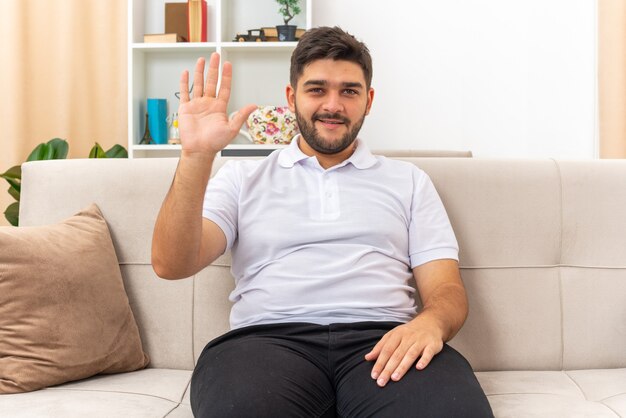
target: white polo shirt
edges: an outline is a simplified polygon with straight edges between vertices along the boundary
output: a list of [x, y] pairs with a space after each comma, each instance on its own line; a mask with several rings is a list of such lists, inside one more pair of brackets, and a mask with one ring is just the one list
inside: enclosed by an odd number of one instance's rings
[[321, 167], [316, 157], [308, 157], [299, 149], [297, 136], [289, 146], [261, 160], [232, 160], [226, 163], [210, 181], [205, 194], [203, 216], [215, 222], [224, 231], [232, 257], [232, 272], [237, 285], [229, 298], [234, 303], [230, 320], [232, 329], [250, 325], [287, 322], [306, 322], [320, 324], [366, 321], [409, 321], [415, 316], [414, 289], [407, 284], [412, 275], [411, 268], [436, 259], [458, 259], [458, 245], [443, 205], [429, 177], [413, 164], [372, 155], [364, 143], [357, 138], [357, 148], [349, 159], [327, 170]]

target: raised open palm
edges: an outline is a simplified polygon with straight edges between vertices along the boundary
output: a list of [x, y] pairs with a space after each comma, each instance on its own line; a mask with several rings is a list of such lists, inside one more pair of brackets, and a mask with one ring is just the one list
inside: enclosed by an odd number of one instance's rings
[[182, 150], [191, 153], [211, 153], [216, 154], [224, 148], [232, 141], [247, 118], [256, 107], [255, 105], [248, 105], [239, 110], [233, 118], [229, 120], [227, 109], [230, 97], [232, 78], [232, 65], [228, 62], [223, 63], [222, 78], [219, 91], [217, 89], [220, 58], [219, 54], [213, 53], [210, 59], [206, 82], [204, 80], [204, 73], [205, 61], [203, 57], [198, 59], [194, 70], [193, 97], [189, 99], [189, 71], [184, 71], [181, 76], [180, 83], [179, 128]]

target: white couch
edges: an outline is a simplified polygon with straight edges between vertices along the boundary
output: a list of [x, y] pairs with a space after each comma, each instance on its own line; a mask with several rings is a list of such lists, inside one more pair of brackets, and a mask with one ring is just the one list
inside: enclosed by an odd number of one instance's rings
[[[431, 176], [447, 208], [460, 245], [460, 263], [470, 302], [470, 313], [467, 323], [451, 344], [462, 352], [471, 362], [497, 417], [626, 417], [626, 161], [574, 161], [447, 158], [404, 158], [417, 164]], [[228, 330], [229, 303], [227, 297], [234, 284], [229, 273], [230, 257], [226, 255], [192, 278], [173, 282], [157, 279], [150, 265], [150, 246], [154, 220], [177, 165], [176, 159], [139, 159], [131, 160], [71, 160], [28, 163], [23, 166], [21, 225], [38, 225], [58, 222], [93, 202], [98, 203], [110, 227], [130, 301], [141, 332], [145, 350], [152, 358], [148, 369], [119, 375], [101, 376], [25, 394], [0, 395], [0, 417], [191, 417], [188, 386], [195, 360], [209, 340]]]

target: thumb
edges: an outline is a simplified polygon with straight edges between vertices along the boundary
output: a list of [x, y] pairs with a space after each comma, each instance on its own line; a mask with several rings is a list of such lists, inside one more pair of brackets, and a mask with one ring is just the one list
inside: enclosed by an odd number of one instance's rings
[[245, 106], [235, 113], [232, 117], [229, 122], [230, 128], [237, 131], [240, 130], [243, 124], [248, 118], [253, 111], [257, 109], [256, 105], [251, 104]]

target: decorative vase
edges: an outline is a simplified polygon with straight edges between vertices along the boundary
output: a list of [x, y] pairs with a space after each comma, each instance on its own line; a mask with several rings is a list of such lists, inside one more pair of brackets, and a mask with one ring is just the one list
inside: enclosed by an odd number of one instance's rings
[[290, 42], [296, 41], [296, 33], [297, 25], [277, 25], [276, 27], [278, 34], [278, 40], [287, 42], [292, 41]]
[[167, 144], [168, 129], [167, 128], [167, 99], [151, 98], [147, 98], [147, 110], [149, 117], [148, 125], [150, 129], [150, 133], [155, 144]]

